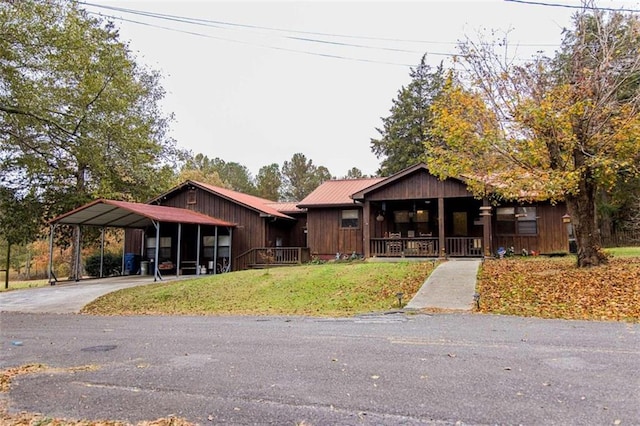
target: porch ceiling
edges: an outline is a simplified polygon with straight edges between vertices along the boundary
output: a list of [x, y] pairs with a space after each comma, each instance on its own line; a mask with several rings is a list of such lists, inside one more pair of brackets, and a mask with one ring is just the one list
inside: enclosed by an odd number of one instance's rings
[[52, 224], [81, 225], [89, 226], [131, 228], [143, 228], [152, 225], [153, 221], [231, 227], [235, 227], [235, 224], [212, 217], [190, 210], [171, 207], [103, 199], [99, 199], [55, 218], [48, 222]]

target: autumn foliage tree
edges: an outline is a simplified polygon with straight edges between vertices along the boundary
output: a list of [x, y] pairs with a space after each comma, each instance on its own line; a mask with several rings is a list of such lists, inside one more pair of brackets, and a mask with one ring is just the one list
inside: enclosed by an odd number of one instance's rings
[[598, 191], [611, 189], [621, 182], [637, 176], [640, 172], [640, 22], [637, 16], [585, 8], [574, 17], [574, 28], [566, 30], [561, 48], [554, 58], [538, 57], [527, 63], [510, 62], [494, 46], [505, 46], [504, 39], [499, 43], [465, 41], [461, 46], [462, 62], [466, 69], [464, 74], [451, 75], [443, 95], [433, 106], [435, 131], [443, 140], [437, 144], [426, 142], [429, 169], [441, 176], [464, 176], [477, 178], [469, 180], [470, 188], [478, 195], [496, 193], [508, 199], [527, 197], [534, 199], [565, 200], [577, 240], [577, 265], [583, 267], [607, 262], [601, 250], [595, 209]]

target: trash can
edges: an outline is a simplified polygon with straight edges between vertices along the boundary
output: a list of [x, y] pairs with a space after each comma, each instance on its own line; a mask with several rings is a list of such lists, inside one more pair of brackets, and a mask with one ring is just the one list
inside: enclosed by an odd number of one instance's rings
[[140, 266], [140, 275], [148, 275], [149, 266], [149, 262], [147, 261], [141, 261]]

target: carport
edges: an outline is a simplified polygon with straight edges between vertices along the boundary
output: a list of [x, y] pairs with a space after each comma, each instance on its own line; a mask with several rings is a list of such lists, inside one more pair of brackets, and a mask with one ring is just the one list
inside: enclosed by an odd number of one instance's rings
[[[195, 225], [198, 233], [195, 242], [185, 241], [186, 244], [195, 244], [195, 265], [200, 266], [201, 240], [201, 227], [213, 227], [215, 235], [213, 249], [214, 254], [218, 252], [218, 237], [219, 229], [223, 228], [228, 234], [229, 246], [225, 246], [230, 251], [234, 224], [191, 210], [173, 207], [155, 205], [103, 199], [99, 199], [61, 215], [49, 221], [50, 226], [49, 257], [48, 277], [50, 284], [54, 285], [57, 280], [53, 270], [53, 250], [55, 231], [58, 226], [62, 225], [99, 227], [101, 231], [101, 254], [100, 277], [103, 278], [102, 260], [104, 256], [104, 228], [144, 229], [154, 229], [155, 236], [151, 238], [155, 243], [154, 258], [151, 258], [154, 281], [162, 278], [159, 261], [161, 226], [169, 224], [173, 227], [177, 227], [177, 243], [175, 247], [176, 257], [176, 275], [180, 275], [182, 236], [183, 225]], [[76, 262], [80, 261], [80, 242], [76, 241]], [[200, 267], [195, 267], [195, 274], [200, 275]], [[125, 254], [123, 250], [123, 265]]]

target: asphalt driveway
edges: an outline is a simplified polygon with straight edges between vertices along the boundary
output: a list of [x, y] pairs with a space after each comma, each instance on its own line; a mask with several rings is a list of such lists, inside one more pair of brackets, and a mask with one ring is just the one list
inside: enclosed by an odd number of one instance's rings
[[634, 425], [640, 418], [640, 380], [637, 369], [640, 358], [640, 326], [636, 324], [552, 320], [468, 314], [414, 315], [396, 314], [324, 319], [292, 317], [168, 317], [164, 316], [100, 317], [71, 314], [67, 315], [4, 313], [0, 315], [0, 369], [37, 362], [51, 367], [45, 372], [16, 377], [6, 398], [11, 411], [39, 412], [52, 417], [125, 420], [135, 422], [174, 415], [200, 424], [413, 425], [423, 424]]
[[[69, 281], [61, 281], [53, 286], [13, 290], [0, 293], [0, 312], [67, 313], [78, 313], [83, 306], [103, 295], [120, 289], [154, 283], [153, 276], [130, 275], [98, 279], [82, 280], [77, 282]], [[174, 276], [167, 276], [163, 281], [168, 281], [178, 279]]]

